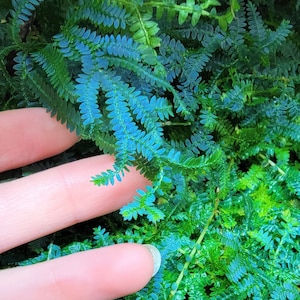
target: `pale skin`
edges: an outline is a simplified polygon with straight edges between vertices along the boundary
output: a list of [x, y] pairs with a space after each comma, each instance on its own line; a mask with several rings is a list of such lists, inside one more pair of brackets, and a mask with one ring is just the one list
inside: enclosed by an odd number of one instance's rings
[[[132, 167], [121, 182], [117, 182], [112, 186], [105, 186], [97, 187], [90, 182], [91, 175], [95, 175], [112, 167], [114, 160], [112, 156], [104, 155], [73, 162], [16, 180], [0, 184], [0, 254], [17, 246], [80, 222], [115, 211], [132, 200], [137, 188], [142, 189], [150, 183]], [[112, 246], [86, 251], [41, 263], [29, 266], [0, 270], [0, 300], [28, 299], [33, 300], [41, 299], [48, 300], [83, 299], [87, 300], [114, 299], [136, 292], [145, 286], [151, 278], [153, 271], [153, 259], [149, 250], [142, 245], [132, 244], [120, 244]], [[0, 172], [29, 164], [62, 152], [76, 143], [79, 139], [75, 134], [70, 132], [41, 108], [29, 108], [0, 112]]]

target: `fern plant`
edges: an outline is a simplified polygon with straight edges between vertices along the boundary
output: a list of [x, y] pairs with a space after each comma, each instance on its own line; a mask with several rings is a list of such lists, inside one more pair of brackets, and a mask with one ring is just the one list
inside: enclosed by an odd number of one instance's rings
[[[299, 34], [292, 26], [293, 20], [280, 20], [272, 27], [267, 25], [254, 3], [232, 0], [228, 6], [215, 0], [159, 1], [68, 1], [62, 5], [60, 1], [17, 0], [1, 11], [0, 85], [4, 87], [0, 95], [10, 101], [3, 108], [42, 105], [85, 140], [92, 141], [103, 153], [115, 154], [116, 160], [113, 169], [99, 174], [90, 174], [95, 185], [110, 184], [122, 179], [129, 165], [134, 165], [152, 181], [151, 185], [120, 211], [127, 228], [110, 225], [106, 228], [99, 226], [87, 237], [66, 245], [51, 243], [45, 248], [36, 247], [37, 257], [24, 260], [17, 264], [29, 264], [84, 250], [121, 242], [153, 243], [160, 249], [163, 260], [161, 269], [147, 287], [128, 299], [297, 299], [299, 295], [299, 242], [300, 228], [299, 197], [300, 193], [299, 150], [300, 135], [299, 46], [295, 41]], [[46, 13], [49, 8], [55, 9], [63, 6], [54, 22]]]

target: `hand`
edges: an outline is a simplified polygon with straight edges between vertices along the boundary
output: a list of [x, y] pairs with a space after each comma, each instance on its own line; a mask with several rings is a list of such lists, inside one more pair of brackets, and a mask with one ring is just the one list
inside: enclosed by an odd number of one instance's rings
[[[77, 161], [9, 182], [0, 184], [0, 253], [22, 244], [69, 226], [116, 210], [133, 199], [136, 189], [145, 187], [149, 182], [132, 167], [121, 182], [117, 182], [112, 186], [105, 186], [97, 187], [90, 182], [91, 175], [98, 174], [112, 167], [114, 157], [103, 155]], [[136, 292], [147, 284], [155, 270], [153, 256], [149, 248], [135, 244], [121, 244], [82, 252], [30, 266], [20, 267], [0, 271], [0, 299], [28, 299], [32, 300], [39, 299], [69, 300], [78, 299], [113, 299]], [[78, 138], [75, 134], [70, 132], [41, 108], [22, 109], [0, 112], [0, 172], [22, 166], [59, 153], [76, 143]]]

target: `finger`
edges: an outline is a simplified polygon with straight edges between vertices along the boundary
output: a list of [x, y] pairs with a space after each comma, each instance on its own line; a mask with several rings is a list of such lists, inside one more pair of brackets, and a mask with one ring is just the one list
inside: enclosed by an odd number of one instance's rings
[[16, 168], [57, 154], [71, 147], [78, 139], [75, 133], [71, 133], [67, 130], [66, 126], [57, 121], [55, 117], [51, 118], [44, 108], [25, 108], [23, 109], [12, 110], [0, 112], [0, 139], [1, 143], [0, 150], [0, 172], [10, 169]]
[[49, 300], [61, 300], [70, 299], [74, 300], [113, 299], [134, 293], [144, 287], [150, 279], [154, 270], [154, 263], [152, 254], [146, 247], [136, 244], [120, 244], [99, 249], [82, 252], [34, 265], [0, 271], [0, 286], [1, 294], [0, 299]]
[[122, 182], [117, 182], [113, 185], [97, 187], [91, 181], [91, 176], [95, 175], [112, 168], [115, 159], [109, 154], [85, 159], [60, 166], [7, 183], [0, 184], [0, 218], [1, 222], [0, 231], [0, 253], [24, 243], [48, 234], [74, 224], [80, 222], [117, 210], [128, 202], [132, 201], [137, 189], [142, 189], [149, 183], [134, 167], [130, 168], [130, 172], [126, 172]]

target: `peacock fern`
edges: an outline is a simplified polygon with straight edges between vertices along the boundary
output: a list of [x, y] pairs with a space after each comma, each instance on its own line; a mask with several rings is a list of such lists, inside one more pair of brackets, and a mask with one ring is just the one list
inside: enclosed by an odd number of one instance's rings
[[[153, 182], [145, 191], [138, 191], [134, 201], [123, 207], [120, 212], [128, 229], [118, 228], [107, 220], [108, 228], [98, 227], [81, 241], [59, 246], [53, 243], [41, 251], [38, 256], [18, 263], [25, 265], [88, 249], [121, 242], [153, 243], [160, 249], [163, 259], [161, 269], [147, 287], [128, 299], [297, 299], [299, 295], [299, 255], [300, 215], [299, 210], [300, 182], [299, 161], [300, 141], [299, 46], [294, 39], [300, 35], [292, 26], [295, 20], [281, 20], [269, 27], [257, 5], [251, 2], [232, 0], [229, 7], [215, 0], [159, 1], [96, 0], [90, 1], [67, 1], [66, 5], [57, 0], [14, 0], [9, 8], [0, 11], [0, 76], [1, 96], [10, 98], [10, 107], [41, 105], [85, 140], [94, 142], [101, 152], [114, 154], [116, 159], [114, 168], [98, 174], [90, 174], [95, 185], [110, 184], [122, 179], [129, 166], [134, 165]], [[47, 5], [62, 9], [58, 19], [47, 13]], [[34, 21], [44, 23], [41, 32], [33, 33]], [[61, 24], [51, 24], [52, 20], [61, 20]]]

